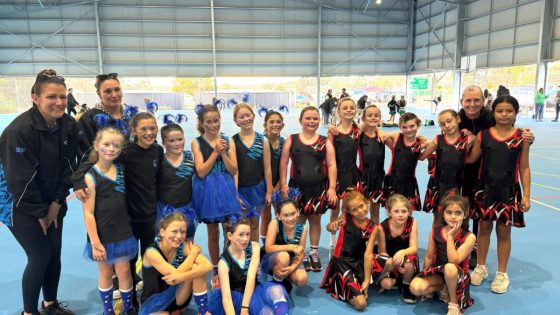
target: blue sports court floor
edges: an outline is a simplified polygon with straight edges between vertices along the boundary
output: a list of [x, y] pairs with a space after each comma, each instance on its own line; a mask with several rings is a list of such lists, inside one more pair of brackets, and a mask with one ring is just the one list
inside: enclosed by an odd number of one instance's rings
[[[512, 230], [512, 249], [508, 272], [511, 283], [509, 291], [501, 296], [489, 292], [489, 285], [496, 269], [496, 254], [495, 237], [493, 237], [487, 265], [490, 273], [489, 279], [479, 287], [471, 287], [471, 294], [476, 303], [466, 312], [473, 314], [552, 314], [557, 307], [560, 288], [558, 229], [560, 223], [560, 123], [547, 122], [536, 123], [527, 118], [520, 118], [516, 126], [532, 128], [537, 136], [530, 152], [532, 179], [532, 206], [526, 217], [527, 228]], [[71, 199], [64, 226], [62, 257], [63, 266], [58, 299], [68, 302], [71, 308], [79, 314], [101, 314], [101, 308], [97, 288], [97, 267], [81, 257], [86, 234], [83, 222], [81, 204], [75, 199]], [[21, 277], [27, 257], [6, 227], [0, 227], [0, 311], [0, 315], [18, 315], [22, 308], [21, 293]], [[310, 272], [308, 286], [292, 291], [293, 314], [331, 314], [358, 313], [346, 304], [333, 299], [318, 287], [324, 273]], [[412, 306], [405, 304], [397, 291], [380, 294], [372, 288], [368, 301], [369, 305], [366, 311], [381, 314], [446, 314], [446, 305], [438, 301], [420, 302]], [[431, 215], [424, 213], [414, 213], [419, 223], [419, 257], [423, 260], [429, 234]], [[299, 110], [292, 110], [285, 119], [284, 136], [300, 131], [298, 120]], [[230, 136], [238, 131], [233, 123], [231, 110], [224, 110], [222, 119], [224, 132]], [[188, 142], [198, 135], [195, 131], [195, 114], [191, 111], [187, 113], [189, 119], [185, 128]], [[422, 196], [427, 183], [426, 163], [420, 163], [416, 171]], [[324, 230], [320, 245], [320, 252], [324, 265], [328, 262], [328, 234]], [[200, 225], [194, 241], [201, 245], [207, 256], [205, 225]], [[436, 126], [421, 127], [420, 133], [430, 139], [439, 131]], [[17, 115], [0, 115], [0, 132], [13, 118]], [[184, 314], [197, 314], [193, 303]], [[258, 131], [262, 125], [262, 119], [258, 117], [255, 123]], [[327, 214], [322, 221], [325, 225], [329, 219]], [[327, 131], [322, 126], [319, 132], [323, 134]], [[382, 219], [386, 216], [382, 208]]]

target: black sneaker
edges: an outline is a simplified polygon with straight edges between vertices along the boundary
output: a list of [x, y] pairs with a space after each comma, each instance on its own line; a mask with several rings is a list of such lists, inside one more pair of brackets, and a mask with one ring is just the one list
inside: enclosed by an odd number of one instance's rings
[[40, 311], [40, 315], [75, 315], [77, 314], [67, 308], [68, 304], [64, 302], [55, 301], [55, 302], [48, 306], [44, 307], [44, 302], [42, 303], [42, 307]]
[[404, 302], [408, 304], [415, 304], [417, 301], [417, 297], [410, 292], [409, 284], [403, 284], [402, 289], [402, 294]]
[[322, 266], [320, 258], [318, 251], [315, 251], [309, 255], [308, 259], [311, 265], [311, 270], [315, 272], [319, 272], [322, 270]]
[[477, 251], [476, 246], [475, 246], [472, 251], [468, 262], [469, 269], [473, 270], [476, 268], [477, 264]]

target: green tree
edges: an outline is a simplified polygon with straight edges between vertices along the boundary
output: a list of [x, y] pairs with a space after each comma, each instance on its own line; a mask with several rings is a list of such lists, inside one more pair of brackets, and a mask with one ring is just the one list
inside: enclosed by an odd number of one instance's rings
[[213, 78], [176, 78], [173, 84], [172, 90], [175, 92], [181, 92], [189, 94], [194, 96], [196, 92], [203, 91], [214, 90]]

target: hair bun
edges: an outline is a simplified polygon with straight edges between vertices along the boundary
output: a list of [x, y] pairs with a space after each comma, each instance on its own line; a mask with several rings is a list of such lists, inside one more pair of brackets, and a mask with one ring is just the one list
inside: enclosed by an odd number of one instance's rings
[[55, 70], [51, 69], [45, 69], [41, 71], [40, 70], [39, 75], [53, 76], [57, 75], [57, 72]]

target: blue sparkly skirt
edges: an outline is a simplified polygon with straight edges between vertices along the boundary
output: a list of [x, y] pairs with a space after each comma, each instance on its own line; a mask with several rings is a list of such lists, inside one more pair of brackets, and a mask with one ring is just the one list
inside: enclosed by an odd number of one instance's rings
[[235, 185], [233, 176], [227, 172], [219, 172], [213, 171], [202, 179], [197, 176], [194, 177], [193, 182], [192, 206], [199, 221], [205, 223], [221, 223], [226, 221], [230, 216], [240, 216], [242, 212], [241, 205], [238, 198], [238, 194]]
[[[113, 242], [107, 243], [103, 243], [107, 256], [107, 260], [103, 261], [104, 263], [111, 264], [118, 262], [124, 261], [128, 261], [137, 257], [138, 253], [138, 242], [134, 236], [130, 236], [130, 237], [124, 240]], [[87, 242], [84, 248], [83, 256], [87, 259], [93, 261], [98, 262], [93, 259], [92, 246], [90, 242]]]
[[193, 239], [194, 237], [198, 222], [195, 211], [191, 206], [191, 204], [179, 207], [175, 207], [171, 205], [159, 202], [157, 203], [156, 220], [155, 228], [157, 236], [159, 232], [159, 222], [166, 216], [172, 213], [178, 212], [182, 214], [187, 220], [187, 230], [186, 239]]
[[266, 188], [266, 184], [264, 180], [259, 183], [255, 185], [249, 186], [238, 186], [239, 197], [243, 200], [245, 211], [251, 213], [255, 213], [260, 214], [265, 207]]
[[[273, 281], [262, 283], [256, 285], [249, 306], [249, 314], [253, 315], [274, 314], [273, 307], [273, 298], [274, 294], [273, 291], [281, 292], [288, 303], [289, 303], [289, 296], [282, 285]], [[220, 289], [213, 289], [208, 303], [209, 307], [208, 311], [213, 315], [225, 315], [225, 311], [222, 302], [222, 294]], [[236, 314], [240, 314], [243, 298], [243, 292], [231, 290], [231, 295], [234, 308]]]

